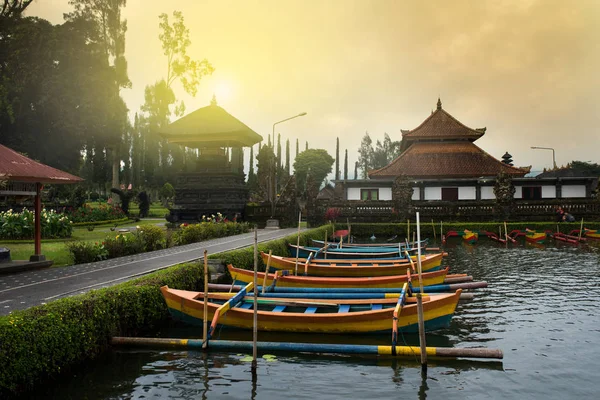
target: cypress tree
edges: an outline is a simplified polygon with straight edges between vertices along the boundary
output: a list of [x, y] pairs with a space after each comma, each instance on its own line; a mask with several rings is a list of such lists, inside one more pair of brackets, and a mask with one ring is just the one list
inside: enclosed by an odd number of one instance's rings
[[277, 142], [277, 165], [278, 169], [282, 167], [282, 163], [281, 150], [282, 152], [281, 143], [281, 138], [280, 133], [278, 133]]
[[345, 152], [344, 169], [344, 180], [347, 180], [348, 178], [348, 151], [346, 148]]
[[286, 139], [286, 152], [285, 169], [287, 173], [288, 177], [290, 174], [290, 144], [289, 139]]
[[336, 150], [335, 169], [335, 179], [338, 180], [340, 179], [339, 160], [339, 137], [337, 137], [336, 140]]
[[305, 149], [306, 150], [308, 150], [308, 143], [306, 140]]
[[249, 178], [254, 175], [254, 167], [253, 165], [254, 161], [253, 146], [250, 146], [250, 158], [249, 171], [248, 178]]
[[296, 142], [296, 157], [298, 157], [299, 151], [299, 141], [297, 137]]
[[355, 162], [354, 175], [354, 180], [356, 180], [358, 175], [358, 162], [359, 161]]

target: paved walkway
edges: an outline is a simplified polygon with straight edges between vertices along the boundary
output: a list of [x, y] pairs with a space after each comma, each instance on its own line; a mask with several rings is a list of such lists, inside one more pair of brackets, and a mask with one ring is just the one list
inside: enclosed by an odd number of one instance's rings
[[[254, 231], [250, 233], [222, 238], [150, 252], [92, 263], [38, 270], [26, 271], [10, 275], [0, 276], [0, 315], [6, 315], [13, 311], [25, 309], [37, 305], [43, 304], [56, 299], [84, 293], [90, 290], [108, 287], [148, 273], [181, 263], [202, 259], [205, 248], [210, 255], [240, 248], [252, 246], [254, 238]], [[298, 228], [274, 230], [258, 230], [258, 241], [262, 242], [277, 239], [296, 233]]]

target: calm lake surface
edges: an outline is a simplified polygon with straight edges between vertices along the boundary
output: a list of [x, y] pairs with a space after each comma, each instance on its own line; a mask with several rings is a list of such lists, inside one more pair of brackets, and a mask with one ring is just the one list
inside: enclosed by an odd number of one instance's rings
[[[505, 353], [502, 361], [430, 361], [427, 379], [422, 379], [418, 360], [322, 355], [275, 354], [274, 360], [259, 358], [256, 376], [252, 375], [250, 363], [244, 360], [247, 354], [205, 353], [192, 351], [136, 350], [116, 349], [86, 366], [85, 370], [43, 389], [36, 397], [51, 399], [152, 399], [159, 398], [190, 399], [206, 398], [211, 399], [352, 399], [383, 398], [478, 399], [534, 398], [538, 399], [597, 398], [600, 378], [600, 315], [598, 305], [600, 298], [600, 242], [578, 247], [559, 243], [536, 247], [521, 242], [507, 247], [483, 238], [474, 246], [465, 244], [459, 239], [450, 240], [444, 248], [449, 254], [445, 261], [453, 273], [468, 273], [478, 280], [488, 280], [489, 288], [475, 291], [475, 300], [460, 303], [450, 328], [427, 335], [428, 346], [477, 347], [499, 348]], [[259, 340], [299, 341], [377, 344], [391, 344], [388, 336], [349, 337], [270, 334], [259, 334]], [[201, 338], [201, 329], [172, 324], [159, 333], [165, 337]], [[223, 329], [216, 335], [223, 339], [251, 340], [251, 333]], [[404, 336], [407, 344], [418, 344], [417, 336]]]

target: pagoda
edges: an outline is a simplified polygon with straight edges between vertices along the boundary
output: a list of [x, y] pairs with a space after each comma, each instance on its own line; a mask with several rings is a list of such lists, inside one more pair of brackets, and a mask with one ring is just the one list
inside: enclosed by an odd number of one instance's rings
[[176, 194], [174, 204], [167, 218], [168, 222], [202, 221], [204, 216], [209, 217], [218, 213], [230, 219], [243, 217], [244, 209], [248, 200], [248, 190], [245, 183], [243, 155], [243, 147], [249, 147], [261, 141], [262, 137], [243, 123], [219, 106], [214, 97], [211, 104], [195, 111], [168, 125], [161, 135], [171, 143], [198, 149], [199, 159], [195, 171], [178, 173], [174, 187]]
[[402, 134], [401, 155], [383, 168], [370, 171], [368, 175], [370, 179], [388, 179], [401, 175], [406, 175], [413, 179], [434, 179], [438, 180], [489, 177], [496, 177], [500, 172], [516, 177], [521, 177], [528, 173], [528, 170], [511, 166], [498, 160], [481, 149], [473, 143], [485, 134], [486, 128], [471, 129], [460, 122], [442, 108], [442, 101], [438, 99], [436, 110], [416, 128], [412, 130], [401, 130]]

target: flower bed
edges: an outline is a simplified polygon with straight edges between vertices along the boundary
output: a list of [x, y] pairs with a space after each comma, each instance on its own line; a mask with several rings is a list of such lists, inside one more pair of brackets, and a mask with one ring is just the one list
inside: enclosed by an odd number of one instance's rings
[[[13, 212], [12, 209], [5, 212], [0, 212], [0, 239], [14, 240], [23, 239], [32, 239], [34, 236], [34, 212], [24, 209], [20, 212]], [[67, 216], [57, 213], [53, 210], [42, 209], [41, 214], [41, 232], [42, 238], [66, 238], [71, 236], [72, 232], [72, 224], [70, 220]]]

